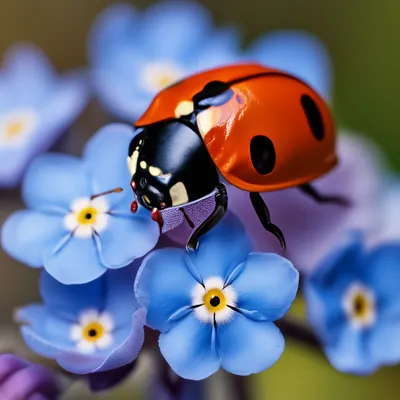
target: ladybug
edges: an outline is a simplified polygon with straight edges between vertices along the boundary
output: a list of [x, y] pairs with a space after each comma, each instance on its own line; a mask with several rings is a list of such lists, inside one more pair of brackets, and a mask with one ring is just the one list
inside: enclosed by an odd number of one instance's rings
[[346, 200], [335, 196], [323, 196], [308, 183], [331, 170], [337, 163], [335, 148], [335, 126], [330, 110], [322, 98], [308, 85], [300, 79], [285, 72], [256, 64], [242, 64], [222, 67], [199, 73], [176, 83], [160, 92], [135, 124], [136, 132], [129, 148], [128, 163], [132, 178], [131, 185], [136, 198], [131, 207], [134, 213], [139, 203], [151, 212], [152, 218], [162, 226], [161, 210], [183, 206], [213, 194], [215, 198], [215, 210], [192, 234], [187, 245], [188, 250], [196, 249], [200, 237], [220, 221], [227, 209], [228, 197], [226, 188], [220, 181], [220, 175], [231, 184], [250, 193], [250, 199], [263, 226], [277, 237], [282, 247], [286, 247], [285, 238], [279, 227], [272, 223], [269, 211], [259, 192], [273, 191], [297, 186], [318, 201], [345, 204]]

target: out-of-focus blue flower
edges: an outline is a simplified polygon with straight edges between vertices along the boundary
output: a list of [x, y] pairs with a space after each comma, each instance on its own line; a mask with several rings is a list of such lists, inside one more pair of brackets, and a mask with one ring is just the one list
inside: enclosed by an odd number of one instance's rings
[[330, 56], [328, 51], [324, 45], [316, 36], [302, 31], [294, 30], [284, 30], [280, 31], [274, 31], [263, 36], [256, 40], [250, 47], [246, 54], [247, 59], [259, 62], [270, 67], [277, 68], [299, 77], [312, 87], [327, 100], [330, 100], [332, 93], [332, 69]]
[[57, 75], [46, 56], [37, 48], [31, 45], [15, 45], [6, 54], [4, 63], [0, 73], [0, 186], [7, 187], [15, 186], [19, 183], [28, 164], [34, 155], [49, 148], [55, 141], [69, 126], [82, 111], [88, 100], [88, 91], [81, 73], [75, 72], [60, 76]]
[[9, 400], [17, 399], [20, 400], [55, 400], [62, 393], [63, 389], [60, 377], [54, 372], [40, 365], [30, 363], [15, 356], [10, 354], [0, 354], [0, 399]]
[[361, 238], [358, 234], [354, 239], [342, 247], [333, 251], [305, 282], [305, 295], [307, 303], [309, 320], [320, 337], [328, 358], [335, 368], [343, 372], [358, 374], [368, 374], [373, 372], [380, 366], [400, 363], [400, 293], [399, 289], [400, 275], [400, 243], [385, 244], [369, 250], [365, 249]]
[[298, 285], [298, 273], [289, 261], [275, 254], [251, 253], [251, 242], [239, 221], [231, 216], [225, 219], [201, 239], [199, 249], [190, 255], [183, 249], [162, 249], [151, 253], [145, 260], [139, 272], [135, 287], [137, 297], [147, 308], [147, 325], [161, 332], [159, 343], [161, 352], [175, 373], [186, 379], [198, 380], [206, 378], [221, 368], [236, 375], [247, 375], [267, 369], [278, 360], [284, 349], [284, 339], [280, 331], [272, 322], [284, 315], [295, 297]]
[[129, 364], [137, 357], [141, 349], [144, 338], [145, 309], [140, 307], [133, 294], [133, 285], [136, 274], [137, 267], [133, 265], [124, 269], [113, 271], [108, 271], [104, 276], [93, 282], [83, 285], [62, 285], [43, 270], [41, 277], [40, 288], [44, 304], [32, 304], [18, 310], [16, 314], [16, 320], [22, 324], [21, 332], [26, 343], [35, 352], [45, 357], [56, 360], [64, 369], [77, 374], [85, 374], [110, 370]]
[[[135, 259], [143, 256], [156, 245], [159, 235], [158, 225], [151, 220], [147, 212], [141, 208], [134, 216], [130, 211], [130, 204], [132, 197], [130, 178], [126, 164], [128, 146], [133, 135], [131, 127], [120, 124], [111, 124], [100, 130], [88, 143], [85, 149], [83, 160], [61, 154], [49, 154], [38, 157], [31, 165], [23, 182], [22, 195], [29, 209], [16, 212], [10, 216], [3, 226], [2, 235], [2, 243], [5, 250], [14, 258], [32, 267], [44, 267], [53, 277], [65, 284], [76, 284], [89, 282], [100, 276], [109, 268], [114, 269], [126, 266]], [[100, 195], [119, 186], [124, 189], [122, 193]]]
[[93, 84], [100, 100], [109, 111], [116, 116], [132, 122], [144, 111], [158, 92], [174, 82], [201, 70], [232, 62], [238, 60], [238, 37], [234, 29], [215, 30], [210, 13], [198, 3], [186, 0], [161, 1], [142, 12], [125, 3], [113, 5], [103, 11], [94, 24], [89, 38], [88, 54], [92, 70]]

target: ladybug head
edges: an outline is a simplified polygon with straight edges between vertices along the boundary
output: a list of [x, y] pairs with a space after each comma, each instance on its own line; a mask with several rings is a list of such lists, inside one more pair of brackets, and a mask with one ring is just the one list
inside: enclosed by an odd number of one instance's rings
[[160, 210], [185, 204], [201, 198], [212, 192], [218, 183], [218, 173], [195, 126], [188, 121], [180, 120], [172, 120], [153, 124], [145, 127], [138, 128], [135, 136], [130, 145], [128, 163], [132, 177], [132, 187], [138, 202], [148, 210], [156, 209]]

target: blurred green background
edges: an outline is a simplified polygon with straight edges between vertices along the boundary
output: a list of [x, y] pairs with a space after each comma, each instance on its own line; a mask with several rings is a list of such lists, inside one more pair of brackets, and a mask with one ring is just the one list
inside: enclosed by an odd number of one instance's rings
[[[234, 24], [242, 30], [246, 42], [267, 31], [279, 28], [295, 28], [307, 30], [317, 35], [326, 45], [331, 53], [334, 66], [334, 110], [340, 124], [374, 139], [385, 151], [392, 166], [400, 170], [400, 154], [398, 98], [400, 90], [400, 22], [400, 0], [284, 0], [276, 1], [254, 0], [207, 0], [202, 2], [213, 12], [217, 24]], [[371, 377], [353, 377], [341, 375], [332, 369], [321, 354], [290, 341], [281, 361], [269, 371], [245, 380], [252, 384], [253, 398], [257, 400], [285, 400], [290, 398], [313, 400], [382, 399], [387, 400], [398, 399], [400, 370], [396, 368], [386, 369]], [[60, 70], [84, 65], [86, 37], [91, 24], [98, 12], [113, 1], [104, 0], [0, 0], [0, 54], [15, 41], [31, 41], [42, 47]], [[12, 308], [30, 301], [36, 296], [36, 272], [13, 262], [0, 251], [1, 280], [0, 289], [0, 320], [4, 326], [10, 323]], [[0, 224], [12, 210], [19, 208], [15, 193], [1, 193]], [[120, 391], [102, 398], [132, 399], [132, 393], [122, 395]], [[87, 125], [89, 135], [103, 122], [99, 118]], [[91, 107], [86, 113], [86, 120], [92, 120], [97, 111]], [[138, 7], [144, 7], [151, 1], [139, 0], [134, 3]], [[75, 394], [72, 399], [83, 400], [82, 394]], [[0, 342], [3, 348], [8, 345]]]

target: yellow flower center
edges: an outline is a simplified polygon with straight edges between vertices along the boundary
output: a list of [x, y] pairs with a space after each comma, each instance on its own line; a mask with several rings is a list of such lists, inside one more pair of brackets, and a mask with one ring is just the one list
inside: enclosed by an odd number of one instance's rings
[[95, 223], [98, 212], [96, 208], [92, 207], [87, 207], [83, 209], [77, 214], [77, 219], [79, 224], [82, 225], [90, 225]]
[[10, 141], [14, 139], [24, 132], [26, 125], [24, 121], [16, 119], [17, 120], [10, 121], [5, 127], [5, 132], [4, 136], [7, 141]]
[[364, 320], [369, 314], [371, 311], [371, 305], [369, 301], [366, 297], [363, 292], [359, 292], [354, 296], [353, 301], [353, 313], [354, 317], [360, 319]]
[[156, 78], [156, 85], [159, 86], [160, 89], [163, 89], [167, 87], [176, 81], [176, 77], [172, 75], [166, 74], [162, 74]]
[[83, 336], [87, 341], [94, 342], [98, 341], [103, 335], [104, 335], [105, 331], [104, 327], [99, 323], [98, 322], [94, 322], [89, 324], [84, 328], [83, 332]]
[[224, 310], [227, 305], [226, 297], [221, 289], [214, 288], [209, 290], [205, 293], [203, 300], [204, 300], [204, 302], [205, 306], [209, 312], [218, 312]]

